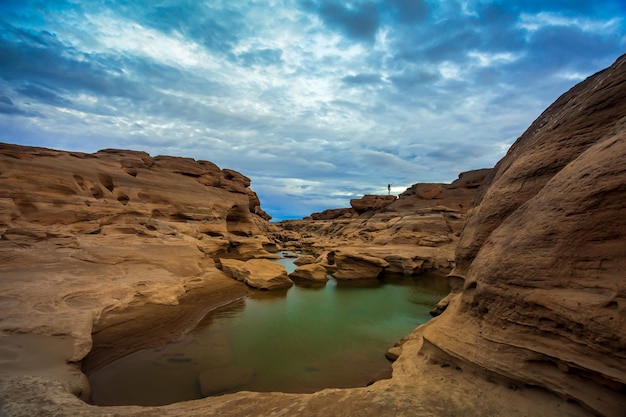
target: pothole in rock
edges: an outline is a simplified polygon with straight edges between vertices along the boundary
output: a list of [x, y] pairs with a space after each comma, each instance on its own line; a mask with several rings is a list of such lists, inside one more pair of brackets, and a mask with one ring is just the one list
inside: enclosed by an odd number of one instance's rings
[[[375, 380], [391, 376], [390, 362], [385, 358], [385, 351], [397, 341], [430, 318], [429, 312], [448, 291], [447, 280], [441, 275], [388, 279], [357, 286], [340, 285], [332, 277], [324, 288], [298, 287], [276, 292], [258, 292], [210, 312], [189, 333], [162, 345], [138, 349], [126, 348], [130, 353], [102, 366], [88, 357], [89, 369], [84, 368], [92, 387], [93, 403], [100, 405], [161, 405], [238, 391], [311, 393], [325, 388], [343, 388], [365, 386]], [[293, 270], [293, 259], [282, 259], [289, 269]], [[93, 351], [103, 353], [96, 344]]]

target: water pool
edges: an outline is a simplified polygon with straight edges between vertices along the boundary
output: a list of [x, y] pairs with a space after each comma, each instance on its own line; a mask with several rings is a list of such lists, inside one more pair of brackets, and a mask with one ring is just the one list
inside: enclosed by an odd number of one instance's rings
[[[423, 275], [415, 278], [400, 277], [358, 285], [341, 285], [331, 278], [324, 287], [310, 288], [295, 286], [288, 290], [275, 292], [256, 291], [250, 296], [209, 313], [193, 331], [177, 340], [155, 349], [141, 350], [102, 367], [89, 375], [94, 403], [101, 405], [159, 405], [243, 390], [252, 391], [313, 392], [324, 388], [364, 386], [375, 378], [390, 371], [390, 365], [383, 353], [396, 341], [430, 318], [429, 311], [449, 290], [446, 279], [440, 275]], [[281, 259], [289, 272], [294, 269], [292, 259]]]

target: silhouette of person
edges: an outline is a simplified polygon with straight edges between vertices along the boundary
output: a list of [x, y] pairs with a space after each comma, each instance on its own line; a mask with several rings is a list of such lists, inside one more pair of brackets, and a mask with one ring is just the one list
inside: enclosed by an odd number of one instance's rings
[[387, 189], [388, 187], [388, 195], [390, 195], [391, 188], [391, 184], [388, 184]]

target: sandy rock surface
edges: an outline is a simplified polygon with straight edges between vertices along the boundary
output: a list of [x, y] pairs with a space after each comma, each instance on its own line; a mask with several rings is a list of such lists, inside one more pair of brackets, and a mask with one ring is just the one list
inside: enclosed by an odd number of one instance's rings
[[[15, 416], [321, 416], [580, 416], [601, 415], [621, 417], [626, 406], [625, 382], [626, 293], [624, 275], [626, 144], [626, 58], [622, 57], [615, 65], [585, 81], [555, 102], [525, 133], [492, 172], [468, 173], [451, 185], [415, 185], [386, 208], [322, 221], [283, 222], [281, 230], [267, 223], [245, 176], [186, 158], [152, 157], [140, 152], [106, 150], [92, 155], [0, 145], [0, 364], [0, 415]], [[216, 268], [214, 258], [248, 260], [266, 256], [279, 243], [309, 251], [332, 267], [343, 252], [376, 258], [408, 276], [425, 269], [456, 268], [450, 280], [453, 292], [441, 306], [441, 314], [403, 339], [392, 377], [364, 388], [323, 390], [314, 394], [238, 393], [158, 407], [100, 407], [88, 404], [89, 388], [79, 362], [89, 353], [93, 339], [105, 346], [152, 328], [128, 346], [176, 337], [164, 317], [179, 323], [178, 332], [191, 327], [203, 311], [180, 314], [177, 303], [201, 290], [204, 309], [245, 295], [247, 287]], [[467, 209], [476, 195], [479, 202], [461, 235]], [[107, 358], [84, 359], [92, 368], [111, 358], [101, 352]], [[448, 258], [460, 241], [455, 261]]]
[[264, 290], [282, 289], [291, 287], [293, 283], [290, 279], [284, 266], [266, 259], [252, 259], [244, 262], [236, 259], [220, 259], [221, 269], [230, 276], [237, 280], [245, 283], [251, 287]]
[[317, 282], [324, 282], [328, 281], [327, 272], [326, 268], [319, 264], [311, 263], [313, 264], [305, 264], [297, 267], [289, 276], [292, 280], [303, 280]]
[[425, 345], [424, 353], [436, 360], [475, 371], [510, 384], [539, 386], [582, 405], [595, 413], [608, 416], [623, 416], [626, 405], [626, 180], [626, 58], [622, 57], [610, 68], [588, 79], [557, 100], [524, 134], [497, 165], [479, 204], [470, 216], [460, 241], [453, 275], [463, 282], [446, 311], [424, 331]]

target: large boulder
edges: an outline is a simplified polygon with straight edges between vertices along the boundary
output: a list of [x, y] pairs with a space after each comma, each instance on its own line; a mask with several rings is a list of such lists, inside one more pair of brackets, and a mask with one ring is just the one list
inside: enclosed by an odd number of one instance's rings
[[332, 276], [338, 280], [369, 280], [378, 278], [383, 270], [390, 264], [383, 259], [354, 252], [338, 252], [335, 253], [336, 271], [332, 272]]
[[325, 282], [328, 280], [326, 268], [321, 265], [317, 264], [306, 264], [297, 267], [289, 276], [292, 280], [302, 280], [316, 282]]
[[424, 327], [422, 354], [439, 363], [452, 365], [506, 384], [519, 387], [539, 387], [581, 405], [596, 415], [620, 417], [626, 408], [626, 256], [626, 57], [622, 57], [611, 67], [587, 79], [562, 96], [541, 115], [516, 142], [496, 166], [488, 187], [467, 221], [456, 255], [456, 267], [451, 275], [457, 283], [446, 310], [435, 320]]
[[377, 210], [388, 206], [396, 200], [396, 196], [388, 195], [366, 195], [359, 199], [351, 199], [350, 202], [352, 208], [358, 213], [362, 213], [373, 210]]
[[293, 283], [290, 279], [284, 266], [276, 262], [265, 259], [252, 259], [244, 262], [236, 259], [220, 259], [221, 268], [226, 273], [235, 279], [241, 281], [254, 288], [266, 290], [282, 289], [291, 287]]

